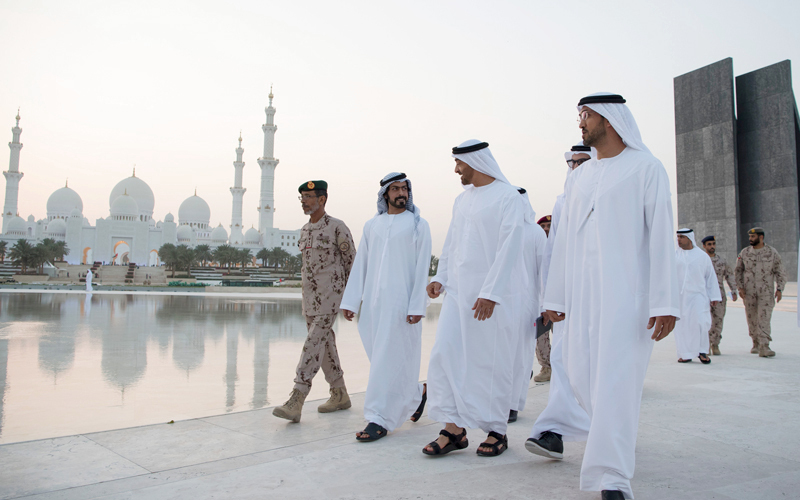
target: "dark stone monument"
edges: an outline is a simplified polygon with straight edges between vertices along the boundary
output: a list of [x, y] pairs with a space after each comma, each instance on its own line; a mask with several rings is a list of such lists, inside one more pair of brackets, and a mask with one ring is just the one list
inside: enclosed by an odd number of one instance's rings
[[718, 252], [733, 266], [739, 251], [748, 244], [746, 231], [755, 225], [765, 228], [767, 242], [781, 254], [790, 282], [797, 278], [798, 240], [800, 236], [800, 195], [798, 181], [798, 151], [800, 147], [800, 122], [791, 83], [791, 68], [789, 60], [736, 77], [734, 84], [732, 59], [728, 58], [674, 79], [677, 159], [678, 226], [693, 228], [699, 239], [709, 234], [717, 236]]

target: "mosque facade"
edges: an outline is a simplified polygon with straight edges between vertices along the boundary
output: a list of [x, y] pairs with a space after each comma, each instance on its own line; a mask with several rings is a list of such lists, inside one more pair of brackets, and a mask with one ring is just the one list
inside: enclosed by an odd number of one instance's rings
[[273, 94], [270, 90], [265, 123], [262, 127], [264, 138], [263, 156], [257, 159], [261, 170], [261, 191], [257, 210], [259, 214], [259, 227], [242, 231], [243, 198], [246, 190], [242, 185], [244, 162], [241, 134], [234, 164], [234, 186], [230, 188], [233, 200], [230, 234], [221, 224], [216, 227], [210, 226], [211, 214], [210, 207], [197, 193], [183, 201], [179, 208], [177, 221], [172, 213], [167, 213], [161, 221], [154, 218], [155, 201], [153, 191], [144, 180], [136, 176], [136, 172], [116, 184], [109, 195], [109, 216], [95, 220], [94, 226], [83, 214], [83, 203], [80, 195], [67, 184], [50, 195], [46, 207], [46, 217], [38, 219], [31, 214], [25, 219], [18, 215], [19, 190], [23, 174], [19, 169], [21, 142], [20, 115], [16, 115], [16, 124], [13, 128], [9, 169], [3, 173], [6, 179], [6, 187], [1, 240], [6, 241], [9, 250], [20, 238], [36, 244], [46, 238], [66, 242], [69, 252], [64, 258], [70, 265], [89, 264], [95, 262], [149, 266], [162, 265], [157, 251], [163, 244], [186, 245], [192, 248], [204, 244], [214, 248], [227, 244], [240, 249], [245, 248], [253, 250], [253, 255], [263, 248], [281, 248], [293, 255], [298, 255], [297, 241], [301, 230], [281, 230], [273, 226], [274, 202], [274, 176], [279, 160], [274, 157], [274, 138], [277, 127], [274, 122]]

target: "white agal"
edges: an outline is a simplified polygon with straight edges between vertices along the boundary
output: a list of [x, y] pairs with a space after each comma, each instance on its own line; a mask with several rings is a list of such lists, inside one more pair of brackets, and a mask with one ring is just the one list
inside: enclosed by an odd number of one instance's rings
[[424, 387], [419, 382], [422, 322], [412, 325], [407, 322], [407, 316], [424, 316], [427, 304], [426, 286], [431, 254], [431, 239], [428, 223], [422, 218], [416, 228], [414, 213], [406, 211], [395, 215], [383, 214], [375, 216], [366, 223], [340, 308], [355, 312], [361, 311], [358, 321], [358, 329], [370, 363], [369, 378], [364, 407], [364, 418], [392, 431], [407, 421], [420, 404]]

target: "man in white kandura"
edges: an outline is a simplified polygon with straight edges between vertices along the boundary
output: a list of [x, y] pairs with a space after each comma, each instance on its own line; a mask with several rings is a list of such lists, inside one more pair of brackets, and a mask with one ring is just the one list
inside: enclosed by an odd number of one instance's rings
[[86, 287], [86, 291], [88, 292], [92, 292], [93, 290], [92, 284], [93, 274], [91, 270], [92, 269], [88, 269], [86, 275], [85, 279]]
[[358, 441], [373, 441], [381, 438], [401, 425], [407, 418], [417, 422], [424, 409], [425, 399], [424, 385], [419, 383], [421, 351], [421, 319], [425, 314], [428, 299], [426, 292], [431, 256], [431, 237], [428, 223], [420, 217], [419, 208], [414, 205], [411, 184], [405, 174], [394, 172], [381, 179], [377, 203], [378, 213], [365, 224], [362, 237], [340, 307], [346, 320], [351, 321], [361, 305], [358, 329], [370, 363], [369, 379], [364, 404], [364, 415], [369, 424], [355, 436]]
[[[597, 150], [597, 159], [589, 160], [569, 177], [565, 191], [565, 202], [554, 244], [544, 301], [545, 316], [555, 322], [566, 320], [567, 326], [562, 348], [563, 362], [575, 396], [590, 418], [580, 484], [581, 490], [602, 491], [603, 500], [633, 498], [630, 482], [634, 471], [636, 441], [643, 383], [655, 340], [663, 339], [671, 332], [681, 312], [673, 240], [673, 219], [668, 177], [664, 168], [643, 143], [635, 120], [620, 95], [601, 93], [581, 99], [578, 105], [579, 121], [584, 144]], [[531, 444], [541, 448], [543, 457], [562, 443], [553, 432], [546, 432]]]
[[536, 356], [537, 341], [536, 332], [536, 320], [540, 313], [541, 285], [541, 270], [547, 239], [547, 235], [542, 227], [536, 222], [536, 215], [530, 203], [528, 195], [524, 188], [518, 188], [519, 193], [523, 196], [525, 209], [527, 213], [525, 219], [525, 233], [523, 243], [523, 261], [529, 285], [523, 291], [522, 311], [518, 317], [520, 330], [517, 347], [514, 359], [514, 386], [512, 402], [512, 408], [509, 413], [508, 423], [516, 422], [519, 412], [525, 408], [534, 360]]
[[684, 228], [677, 231], [676, 261], [681, 302], [681, 320], [676, 324], [674, 332], [679, 363], [688, 363], [697, 355], [702, 364], [710, 364], [708, 332], [712, 323], [711, 306], [717, 304], [722, 300], [715, 270], [712, 261], [705, 251], [697, 247], [693, 230]]
[[[553, 324], [552, 331], [552, 340], [550, 357], [551, 373], [547, 407], [539, 414], [531, 432], [530, 438], [526, 442], [526, 448], [534, 453], [557, 459], [563, 458], [563, 441], [581, 441], [585, 440], [591, 423], [588, 414], [577, 402], [563, 363], [563, 338], [567, 335], [565, 321]], [[551, 227], [547, 242], [542, 270], [542, 288], [546, 286], [555, 237], [558, 232], [565, 198], [564, 192], [557, 197], [552, 213]], [[565, 155], [568, 167], [567, 178], [584, 163], [596, 156], [596, 152], [582, 143], [572, 147]], [[552, 448], [545, 448], [539, 445], [537, 441], [547, 433], [552, 434], [556, 439], [551, 440]]]
[[422, 449], [426, 455], [441, 455], [467, 447], [466, 427], [480, 428], [489, 435], [476, 451], [480, 456], [498, 456], [508, 448], [506, 433], [509, 411], [512, 407], [514, 375], [513, 361], [519, 333], [523, 291], [528, 285], [522, 255], [526, 212], [522, 197], [504, 176], [485, 142], [469, 140], [454, 148], [455, 169], [466, 189], [455, 200], [450, 225], [439, 262], [437, 274], [426, 288], [430, 297], [435, 298], [446, 291], [439, 319], [435, 343], [431, 355], [428, 373], [429, 417], [445, 425], [438, 438]]

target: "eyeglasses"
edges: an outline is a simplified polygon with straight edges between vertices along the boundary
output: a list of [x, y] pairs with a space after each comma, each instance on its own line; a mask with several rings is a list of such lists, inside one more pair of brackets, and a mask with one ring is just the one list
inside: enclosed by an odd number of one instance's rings
[[588, 158], [583, 159], [574, 160], [572, 159], [566, 161], [569, 167], [574, 169], [575, 168], [579, 166], [583, 163], [589, 160]]
[[298, 200], [302, 201], [306, 201], [318, 197], [317, 195], [301, 195], [303, 196], [298, 196]]
[[584, 110], [579, 113], [577, 120], [579, 123], [588, 119], [591, 115], [589, 111], [585, 110]]

